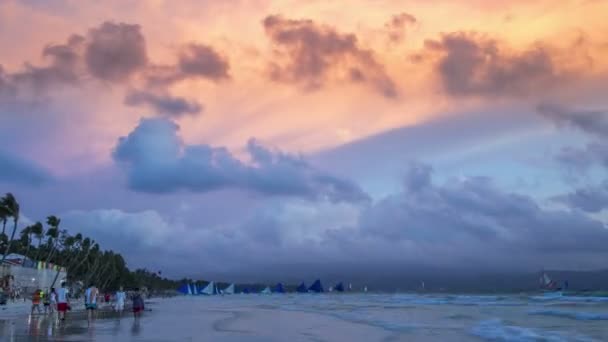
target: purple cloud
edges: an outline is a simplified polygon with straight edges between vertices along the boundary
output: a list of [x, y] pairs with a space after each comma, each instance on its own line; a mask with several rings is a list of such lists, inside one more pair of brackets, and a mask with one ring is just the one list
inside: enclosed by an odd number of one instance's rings
[[247, 149], [252, 159], [252, 164], [248, 165], [235, 158], [226, 148], [206, 145], [185, 145], [178, 135], [179, 127], [168, 119], [142, 119], [140, 123], [128, 136], [120, 138], [113, 155], [114, 159], [126, 170], [131, 188], [141, 192], [164, 193], [186, 190], [197, 192], [205, 192], [225, 188], [237, 188], [269, 195], [293, 196], [313, 199], [326, 198], [332, 201], [365, 201], [369, 198], [356, 184], [316, 169], [307, 163], [303, 158], [268, 149], [253, 139], [248, 142]]

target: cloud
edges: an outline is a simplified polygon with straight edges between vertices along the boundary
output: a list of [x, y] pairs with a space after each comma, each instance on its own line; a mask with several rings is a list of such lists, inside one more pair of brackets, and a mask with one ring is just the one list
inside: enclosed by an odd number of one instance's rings
[[52, 180], [51, 174], [43, 168], [33, 163], [13, 154], [1, 151], [0, 152], [0, 182], [5, 182], [11, 184], [16, 184], [41, 185]]
[[127, 80], [134, 73], [144, 68], [148, 61], [146, 47], [145, 39], [140, 30], [140, 25], [135, 25], [122, 23], [104, 22], [101, 26], [89, 30], [87, 37], [87, 41], [85, 53], [85, 59], [89, 72], [94, 76], [102, 80], [115, 82]]
[[[435, 185], [430, 181], [432, 168], [416, 166], [408, 174], [404, 191], [381, 200], [362, 214], [360, 228], [363, 233], [389, 241], [405, 241], [412, 250], [404, 253], [420, 254], [430, 259], [437, 258], [444, 264], [454, 262], [464, 265], [468, 262], [481, 264], [483, 258], [496, 261], [496, 266], [522, 268], [518, 263], [524, 260], [540, 267], [539, 263], [545, 262], [553, 257], [561, 259], [564, 254], [573, 259], [577, 255], [584, 257], [586, 253], [605, 254], [602, 246], [608, 242], [608, 230], [602, 223], [575, 212], [543, 209], [531, 198], [523, 195], [501, 191], [493, 185], [491, 179], [480, 177], [469, 178], [463, 181], [451, 180], [440, 186]], [[411, 184], [419, 184], [412, 188]]]
[[360, 47], [356, 35], [339, 33], [332, 27], [317, 24], [311, 20], [295, 20], [287, 19], [277, 15], [266, 16], [262, 23], [266, 33], [273, 43], [280, 61], [272, 62], [270, 75], [272, 80], [289, 83], [298, 83], [306, 89], [311, 90], [321, 88], [329, 78], [337, 74], [339, 79], [351, 82], [360, 82], [368, 84], [385, 97], [396, 97], [398, 93], [397, 87], [391, 77], [387, 74], [383, 65], [377, 61], [372, 51]]
[[165, 119], [142, 119], [139, 124], [128, 136], [120, 138], [113, 155], [114, 159], [126, 170], [131, 188], [142, 192], [165, 193], [186, 190], [197, 192], [205, 192], [225, 188], [238, 188], [268, 195], [294, 196], [313, 199], [326, 198], [332, 201], [364, 201], [369, 198], [356, 184], [316, 169], [307, 163], [303, 158], [268, 149], [252, 138], [247, 145], [247, 150], [251, 158], [251, 164], [246, 164], [237, 159], [225, 148], [206, 145], [185, 145], [178, 135], [179, 127], [172, 121]]
[[229, 64], [226, 58], [222, 56], [211, 47], [206, 45], [192, 43], [183, 47], [179, 54], [179, 68], [184, 76], [195, 77], [201, 77], [213, 80], [220, 80], [230, 78], [228, 71], [229, 71]]
[[[387, 272], [394, 272], [413, 265], [413, 271], [431, 267], [447, 270], [472, 270], [476, 272], [535, 271], [542, 267], [600, 267], [607, 254], [605, 247], [608, 242], [608, 229], [600, 222], [574, 211], [542, 209], [531, 197], [499, 190], [487, 177], [472, 177], [461, 181], [449, 180], [442, 184], [434, 184], [431, 166], [413, 163], [405, 177], [403, 189], [373, 203], [332, 202], [327, 200], [311, 201], [295, 198], [283, 199], [267, 198], [249, 211], [225, 201], [224, 211], [239, 212], [242, 220], [228, 224], [206, 222], [204, 218], [191, 225], [166, 217], [154, 211], [126, 212], [114, 209], [62, 214], [67, 227], [80, 227], [107, 247], [115, 248], [127, 255], [127, 260], [146, 265], [154, 264], [178, 274], [198, 275], [200, 269], [205, 269], [205, 277], [220, 276], [235, 281], [250, 278], [261, 280], [277, 279], [301, 279], [307, 276], [328, 276], [338, 274], [361, 277], [381, 269]], [[200, 260], [194, 269], [190, 260]]]
[[190, 79], [195, 79], [202, 78], [217, 82], [223, 81], [231, 78], [229, 72], [230, 68], [230, 64], [227, 58], [221, 54], [212, 47], [208, 45], [197, 43], [191, 43], [182, 46], [178, 51], [176, 64], [170, 65], [152, 65], [148, 66], [144, 74], [147, 84], [151, 87], [165, 87], [174, 83]]
[[67, 40], [66, 44], [48, 45], [43, 49], [43, 56], [50, 61], [49, 66], [38, 67], [28, 64], [25, 65], [25, 70], [11, 75], [12, 81], [18, 86], [26, 86], [30, 89], [40, 90], [48, 88], [58, 84], [74, 84], [78, 82], [80, 78], [79, 71], [79, 55], [84, 40], [83, 36], [73, 35]]
[[509, 51], [494, 40], [475, 33], [459, 33], [443, 34], [439, 40], [425, 40], [425, 50], [436, 62], [437, 72], [445, 89], [450, 95], [459, 96], [479, 95], [484, 96], [527, 96], [548, 90], [573, 79], [573, 74], [562, 70], [554, 58], [550, 49], [542, 44], [538, 43], [521, 52], [515, 52]]
[[385, 29], [391, 42], [395, 43], [400, 42], [404, 39], [405, 35], [405, 30], [411, 26], [417, 24], [417, 20], [413, 15], [404, 12], [399, 14], [392, 16], [390, 20], [385, 25]]
[[563, 203], [570, 207], [579, 209], [591, 213], [597, 213], [608, 207], [608, 181], [604, 181], [602, 184], [578, 188], [571, 193], [557, 196], [553, 198], [555, 201]]
[[560, 126], [567, 126], [579, 129], [600, 138], [608, 138], [608, 111], [604, 110], [574, 110], [558, 104], [550, 103], [544, 103], [537, 106], [537, 111], [543, 116], [551, 120], [556, 124]]
[[556, 160], [570, 171], [584, 172], [590, 169], [593, 165], [598, 164], [608, 167], [608, 144], [599, 142], [592, 142], [581, 148], [578, 147], [566, 146], [560, 149], [559, 153], [555, 156]]
[[152, 108], [158, 114], [177, 117], [189, 114], [193, 115], [198, 114], [203, 111], [203, 106], [197, 102], [189, 101], [181, 97], [175, 97], [168, 94], [157, 94], [151, 91], [133, 90], [126, 95], [124, 103], [130, 106], [146, 105]]

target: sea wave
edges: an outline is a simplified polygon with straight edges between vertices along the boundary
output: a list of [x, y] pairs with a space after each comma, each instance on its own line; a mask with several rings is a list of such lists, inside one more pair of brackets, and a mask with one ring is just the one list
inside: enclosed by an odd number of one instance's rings
[[573, 311], [551, 310], [535, 310], [528, 313], [531, 315], [537, 315], [557, 317], [579, 320], [585, 321], [608, 320], [608, 314], [604, 313], [599, 313], [579, 312]]
[[484, 320], [472, 328], [472, 334], [488, 341], [531, 342], [535, 342], [539, 341], [550, 342], [574, 341], [579, 342], [596, 342], [593, 339], [582, 336], [568, 336], [561, 333], [512, 325], [506, 324], [502, 319], [494, 318], [495, 319]]

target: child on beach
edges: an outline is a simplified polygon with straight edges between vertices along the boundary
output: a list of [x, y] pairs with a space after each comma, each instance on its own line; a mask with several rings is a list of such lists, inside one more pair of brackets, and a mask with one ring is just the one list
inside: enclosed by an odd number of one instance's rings
[[126, 298], [126, 295], [124, 291], [122, 286], [120, 286], [119, 291], [116, 292], [115, 297], [115, 311], [122, 313], [124, 309], [125, 302]]
[[49, 296], [50, 307], [49, 305], [50, 313], [52, 314], [56, 311], [57, 301], [57, 294], [55, 288], [51, 288], [50, 292], [48, 298]]
[[134, 318], [139, 318], [144, 309], [144, 301], [140, 293], [138, 288], [136, 288], [133, 294], [132, 299], [132, 304], [133, 308]]
[[40, 289], [36, 289], [33, 294], [32, 299], [32, 305], [31, 312], [32, 316], [34, 314], [34, 310], [36, 309], [39, 315], [41, 312], [40, 304], [41, 300], [41, 295], [42, 291]]

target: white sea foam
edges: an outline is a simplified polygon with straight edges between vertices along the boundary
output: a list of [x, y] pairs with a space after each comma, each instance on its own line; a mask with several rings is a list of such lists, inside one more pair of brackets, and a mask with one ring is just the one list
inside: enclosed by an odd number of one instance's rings
[[601, 320], [608, 320], [608, 313], [599, 313], [583, 312], [573, 311], [551, 310], [534, 310], [529, 312], [529, 314], [534, 315], [548, 316], [566, 318], [570, 319], [586, 321]]
[[591, 342], [595, 340], [587, 337], [566, 335], [563, 333], [554, 332], [507, 324], [501, 319], [495, 318], [487, 320], [481, 322], [472, 329], [472, 334], [488, 341], [507, 342], [536, 342], [540, 341], [547, 342], [565, 342], [569, 341], [584, 342]]

